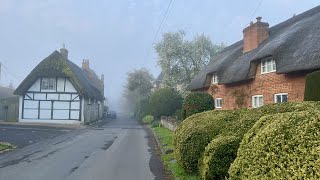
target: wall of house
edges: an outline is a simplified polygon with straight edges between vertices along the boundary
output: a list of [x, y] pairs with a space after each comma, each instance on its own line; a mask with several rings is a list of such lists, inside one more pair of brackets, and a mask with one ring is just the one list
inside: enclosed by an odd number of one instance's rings
[[91, 123], [98, 120], [102, 119], [103, 103], [99, 102], [101, 101], [96, 101], [92, 99], [89, 102], [89, 98], [84, 98], [84, 109], [83, 113], [84, 119], [84, 123], [87, 124]]
[[276, 74], [275, 72], [263, 74], [261, 74], [261, 67], [259, 64], [257, 71], [255, 79], [240, 83], [229, 85], [211, 85], [211, 87], [207, 89], [203, 89], [213, 96], [214, 99], [219, 98], [223, 98], [223, 103], [222, 110], [230, 109], [247, 108], [252, 108], [252, 96], [257, 95], [263, 95], [264, 104], [270, 104], [274, 103], [274, 95], [280, 93], [288, 93], [288, 101], [290, 102], [303, 101], [304, 96], [305, 82], [306, 73], [280, 74]]
[[0, 99], [0, 121], [2, 120], [12, 122], [16, 122], [18, 118], [19, 108], [19, 96], [15, 96], [11, 97], [5, 98]]

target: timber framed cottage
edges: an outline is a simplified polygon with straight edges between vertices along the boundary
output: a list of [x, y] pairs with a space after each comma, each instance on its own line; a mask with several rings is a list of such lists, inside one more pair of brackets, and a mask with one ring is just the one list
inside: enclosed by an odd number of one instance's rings
[[55, 51], [37, 65], [23, 81], [15, 91], [14, 93], [20, 96], [19, 101], [19, 122], [34, 122], [57, 123], [73, 124], [84, 123], [89, 123], [101, 119], [102, 115], [104, 96], [104, 79], [103, 74], [100, 79], [89, 66], [89, 60], [83, 60], [82, 69], [68, 59], [68, 50], [63, 47], [60, 51]]
[[193, 91], [205, 91], [209, 93], [214, 97], [216, 109], [256, 108], [266, 104], [294, 101], [304, 101], [305, 80], [307, 74], [320, 69], [320, 5], [299, 15], [296, 15], [289, 19], [270, 28], [268, 23], [262, 22], [260, 16], [255, 23], [251, 22], [249, 26], [243, 30], [243, 40], [237, 42], [227, 47], [200, 72], [191, 82], [186, 89]]

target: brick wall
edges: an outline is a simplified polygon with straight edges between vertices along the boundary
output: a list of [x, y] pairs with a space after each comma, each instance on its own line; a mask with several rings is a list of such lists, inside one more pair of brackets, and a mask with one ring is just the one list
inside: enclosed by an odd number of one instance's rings
[[222, 109], [237, 109], [241, 107], [250, 108], [252, 107], [252, 96], [257, 95], [263, 95], [264, 104], [269, 104], [274, 103], [274, 95], [280, 93], [288, 93], [288, 102], [303, 101], [304, 96], [305, 78], [307, 73], [283, 74], [277, 74], [274, 72], [265, 74], [261, 74], [261, 67], [259, 64], [257, 71], [255, 79], [240, 83], [229, 85], [213, 85], [209, 88], [205, 90], [215, 98], [223, 98], [223, 105]]

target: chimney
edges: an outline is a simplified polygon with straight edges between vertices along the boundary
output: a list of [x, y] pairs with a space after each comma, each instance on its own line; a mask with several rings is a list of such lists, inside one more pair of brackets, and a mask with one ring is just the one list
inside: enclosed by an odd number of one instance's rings
[[63, 44], [63, 46], [60, 50], [60, 52], [64, 58], [68, 59], [68, 51], [65, 47], [65, 44]]
[[269, 31], [268, 33], [269, 24], [261, 21], [262, 17], [257, 17], [256, 20], [257, 20], [256, 23], [251, 22], [249, 26], [243, 30], [243, 53], [248, 52], [256, 48], [269, 37]]
[[82, 65], [82, 69], [85, 69], [89, 70], [90, 68], [89, 64], [90, 65], [89, 59], [83, 59]]

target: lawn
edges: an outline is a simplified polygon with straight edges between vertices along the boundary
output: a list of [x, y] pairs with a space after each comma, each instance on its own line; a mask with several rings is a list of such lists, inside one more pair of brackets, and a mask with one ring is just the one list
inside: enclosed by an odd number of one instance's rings
[[175, 178], [175, 179], [179, 179], [196, 180], [201, 179], [197, 176], [191, 176], [187, 174], [184, 170], [176, 161], [174, 157], [174, 153], [171, 151], [170, 153], [170, 150], [173, 150], [173, 141], [172, 143], [173, 137], [173, 132], [170, 131], [170, 130], [163, 127], [155, 127], [157, 128], [153, 128], [153, 130], [157, 136], [160, 141], [162, 145], [163, 152], [168, 152], [162, 154], [162, 160], [164, 163], [166, 167], [172, 174]]

